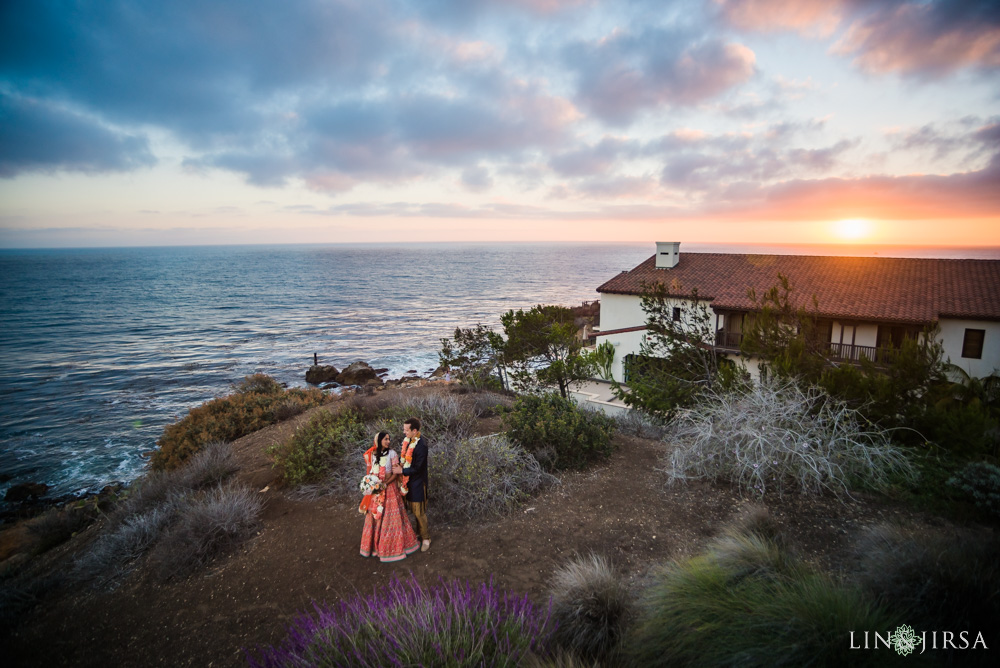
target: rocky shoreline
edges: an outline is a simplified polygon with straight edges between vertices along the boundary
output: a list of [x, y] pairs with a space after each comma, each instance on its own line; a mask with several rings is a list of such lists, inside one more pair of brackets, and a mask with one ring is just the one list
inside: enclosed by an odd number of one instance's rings
[[[341, 394], [359, 392], [367, 392], [390, 387], [411, 387], [430, 380], [449, 379], [448, 370], [443, 367], [428, 370], [422, 375], [415, 369], [408, 370], [398, 379], [386, 378], [390, 370], [386, 368], [374, 368], [369, 363], [359, 360], [340, 370], [331, 365], [313, 364], [305, 373], [305, 380], [309, 385]], [[60, 508], [64, 511], [78, 506], [103, 502], [107, 499], [113, 499], [128, 487], [128, 483], [124, 481], [113, 482], [96, 492], [55, 496], [48, 496], [49, 485], [41, 482], [29, 481], [16, 484], [8, 489], [0, 506], [0, 527], [4, 530], [17, 523], [32, 519], [50, 509]], [[0, 546], [0, 562], [4, 560]]]
[[345, 388], [362, 389], [368, 387], [384, 387], [399, 386], [419, 380], [443, 378], [448, 377], [448, 369], [441, 366], [427, 372], [428, 376], [422, 376], [414, 369], [408, 370], [400, 379], [385, 379], [390, 369], [384, 368], [374, 368], [364, 361], [357, 361], [339, 371], [335, 366], [315, 364], [308, 369], [305, 374], [305, 382], [323, 389], [336, 389]]

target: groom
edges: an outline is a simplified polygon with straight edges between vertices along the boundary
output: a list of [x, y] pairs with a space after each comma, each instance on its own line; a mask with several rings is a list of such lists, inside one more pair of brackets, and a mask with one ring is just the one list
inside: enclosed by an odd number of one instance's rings
[[426, 515], [427, 497], [427, 440], [421, 436], [420, 431], [421, 424], [418, 418], [409, 418], [404, 422], [403, 429], [405, 437], [409, 440], [410, 461], [408, 466], [404, 463], [402, 474], [409, 477], [408, 490], [405, 499], [405, 504], [408, 510], [414, 514], [417, 524], [417, 532], [422, 542], [421, 551], [425, 553], [429, 548], [431, 543]]

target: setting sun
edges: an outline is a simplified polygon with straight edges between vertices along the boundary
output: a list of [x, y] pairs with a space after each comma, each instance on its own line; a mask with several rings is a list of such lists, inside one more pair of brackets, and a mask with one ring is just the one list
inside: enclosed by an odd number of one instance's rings
[[857, 241], [862, 240], [870, 235], [871, 230], [871, 226], [870, 222], [864, 219], [845, 219], [834, 222], [834, 233], [840, 239], [846, 241]]

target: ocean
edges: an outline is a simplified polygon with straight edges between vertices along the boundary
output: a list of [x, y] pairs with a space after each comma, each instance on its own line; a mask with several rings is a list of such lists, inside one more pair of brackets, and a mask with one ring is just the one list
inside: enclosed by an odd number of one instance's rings
[[[0, 250], [0, 499], [10, 486], [24, 482], [48, 483], [50, 496], [93, 492], [112, 482], [128, 482], [140, 475], [162, 429], [208, 399], [226, 394], [231, 384], [253, 373], [264, 372], [291, 386], [305, 386], [304, 374], [317, 353], [320, 363], [342, 367], [359, 359], [387, 369], [393, 379], [414, 370], [423, 376], [437, 367], [440, 339], [477, 322], [496, 326], [503, 311], [541, 304], [575, 305], [598, 298], [596, 286], [654, 254], [654, 244], [609, 244], [427, 243], [29, 250]], [[681, 250], [998, 258], [998, 249], [911, 249], [685, 244]]]

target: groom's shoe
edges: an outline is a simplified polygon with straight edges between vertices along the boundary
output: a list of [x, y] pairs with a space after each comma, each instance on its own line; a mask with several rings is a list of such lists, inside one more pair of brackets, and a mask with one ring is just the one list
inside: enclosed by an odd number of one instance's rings
[[429, 539], [427, 540], [423, 540], [422, 543], [420, 550], [421, 552], [425, 552], [429, 550], [431, 542]]

